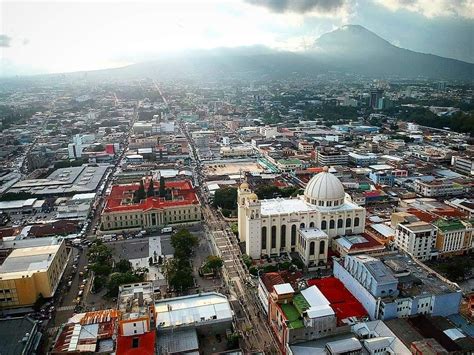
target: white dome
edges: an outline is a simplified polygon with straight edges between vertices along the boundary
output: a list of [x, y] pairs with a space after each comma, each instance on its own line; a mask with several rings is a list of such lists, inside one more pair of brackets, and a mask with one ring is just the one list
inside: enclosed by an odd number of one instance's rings
[[320, 206], [328, 207], [332, 207], [344, 204], [345, 194], [344, 187], [338, 178], [331, 173], [327, 172], [327, 168], [326, 170], [313, 177], [308, 183], [305, 189], [304, 195], [307, 202]]

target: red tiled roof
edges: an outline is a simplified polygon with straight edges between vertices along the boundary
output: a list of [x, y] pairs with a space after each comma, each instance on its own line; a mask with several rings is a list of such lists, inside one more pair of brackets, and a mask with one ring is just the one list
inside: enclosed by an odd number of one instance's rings
[[353, 244], [350, 249], [351, 251], [353, 250], [368, 249], [372, 248], [381, 247], [383, 250], [384, 246], [383, 243], [380, 242], [366, 233], [361, 233], [361, 236], [365, 238], [368, 242]]
[[[116, 355], [155, 355], [155, 331], [151, 331], [144, 334], [139, 335], [127, 336], [118, 336], [117, 341]], [[134, 348], [132, 347], [134, 338], [138, 338], [138, 347]]]
[[9, 228], [4, 228], [0, 229], [0, 239], [4, 239], [3, 238], [17, 235], [20, 233], [20, 229], [19, 228], [11, 227], [7, 227]]
[[328, 300], [332, 309], [333, 309], [336, 314], [338, 324], [342, 324], [342, 320], [351, 317], [361, 318], [367, 316], [367, 313], [361, 304], [345, 287], [340, 280], [334, 277], [327, 277], [329, 278], [315, 279], [311, 279], [307, 281], [308, 286], [316, 286]]
[[[172, 181], [166, 182], [166, 188], [171, 189], [173, 196], [173, 200], [168, 200], [158, 197], [149, 197], [141, 201], [140, 203], [122, 204], [123, 200], [126, 199], [132, 200], [134, 191], [138, 190], [140, 184], [117, 185], [113, 186], [110, 194], [107, 198], [106, 206], [103, 212], [114, 212], [140, 210], [140, 211], [152, 209], [160, 209], [168, 207], [180, 206], [184, 206], [192, 204], [198, 204], [198, 200], [190, 180], [184, 180], [182, 181]], [[155, 182], [155, 191], [159, 190], [159, 184]], [[148, 184], [145, 182], [145, 189]]]
[[302, 277], [302, 273], [298, 271], [296, 272], [292, 272], [286, 270], [278, 272], [271, 272], [265, 273], [261, 275], [261, 279], [264, 285], [268, 292], [273, 292], [273, 286], [280, 284], [289, 283], [295, 288], [298, 280]]
[[431, 223], [438, 219], [438, 217], [433, 215], [433, 214], [414, 208], [410, 208], [406, 211], [409, 213], [414, 215], [422, 221], [429, 223]]
[[79, 225], [78, 221], [70, 220], [62, 220], [60, 221], [56, 221], [52, 223], [41, 224], [33, 225], [28, 232], [28, 237], [42, 237], [54, 235], [62, 235], [76, 233], [79, 229]]

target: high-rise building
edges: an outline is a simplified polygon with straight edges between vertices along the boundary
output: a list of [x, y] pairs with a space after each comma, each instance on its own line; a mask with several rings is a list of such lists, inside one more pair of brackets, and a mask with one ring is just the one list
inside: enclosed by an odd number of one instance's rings
[[385, 90], [379, 89], [372, 89], [370, 93], [370, 99], [369, 106], [373, 109], [378, 109], [379, 107], [379, 103], [382, 99], [384, 91]]

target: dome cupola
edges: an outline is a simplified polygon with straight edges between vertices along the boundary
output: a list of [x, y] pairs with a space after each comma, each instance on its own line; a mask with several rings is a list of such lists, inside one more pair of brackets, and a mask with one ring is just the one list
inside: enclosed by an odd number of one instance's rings
[[343, 185], [338, 178], [328, 171], [326, 166], [323, 171], [312, 178], [308, 183], [305, 189], [304, 194], [305, 201], [311, 204], [321, 207], [336, 207], [342, 205], [345, 199], [345, 193]]

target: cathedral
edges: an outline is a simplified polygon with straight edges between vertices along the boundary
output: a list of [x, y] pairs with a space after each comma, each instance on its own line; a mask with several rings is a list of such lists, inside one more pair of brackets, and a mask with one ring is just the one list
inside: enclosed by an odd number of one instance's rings
[[304, 195], [293, 198], [283, 198], [259, 200], [256, 194], [251, 191], [247, 183], [242, 183], [238, 190], [238, 228], [240, 240], [246, 242], [246, 254], [255, 259], [260, 259], [263, 254], [273, 256], [288, 252], [299, 252], [306, 265], [317, 265], [327, 259], [327, 253], [328, 245], [334, 237], [353, 234], [358, 234], [364, 232], [366, 210], [354, 203], [346, 192], [340, 180], [326, 169], [322, 172], [316, 175], [310, 180], [305, 189]]

